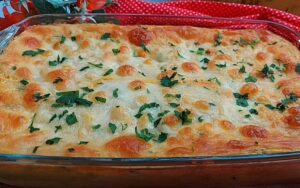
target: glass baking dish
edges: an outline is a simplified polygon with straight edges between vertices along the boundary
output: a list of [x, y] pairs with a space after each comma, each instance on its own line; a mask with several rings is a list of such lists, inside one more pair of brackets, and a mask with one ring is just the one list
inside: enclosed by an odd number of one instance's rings
[[[292, 152], [290, 153], [262, 154], [256, 155], [187, 157], [165, 158], [104, 158], [62, 157], [9, 154], [0, 154], [0, 182], [8, 185], [46, 187], [68, 186], [83, 187], [99, 186], [106, 187], [151, 187], [168, 187], [181, 186], [190, 187], [209, 186], [243, 186], [275, 184], [300, 184], [300, 152]], [[61, 23], [112, 23], [124, 25], [153, 24], [151, 25], [189, 25], [201, 27], [235, 29], [262, 29], [269, 30], [284, 37], [300, 49], [300, 33], [281, 24], [269, 21], [256, 20], [185, 16], [151, 15], [121, 14], [80, 14], [76, 15], [54, 14], [48, 15], [38, 15], [29, 17], [18, 23], [0, 32], [0, 54], [13, 38], [31, 25]]]

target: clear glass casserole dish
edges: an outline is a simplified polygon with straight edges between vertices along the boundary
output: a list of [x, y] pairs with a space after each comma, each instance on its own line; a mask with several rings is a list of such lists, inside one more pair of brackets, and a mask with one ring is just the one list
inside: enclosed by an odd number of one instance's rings
[[[275, 184], [291, 184], [300, 183], [300, 152], [294, 152], [292, 153], [264, 154], [254, 155], [228, 156], [187, 157], [173, 158], [85, 158], [53, 157], [32, 155], [0, 154], [0, 182], [11, 185], [26, 186], [44, 186], [48, 187], [69, 185], [71, 186], [88, 187], [93, 186], [114, 187], [118, 186], [127, 187], [153, 186], [166, 187], [180, 186], [197, 187], [200, 185], [207, 186], [225, 186]], [[292, 29], [278, 23], [267, 21], [247, 20], [223, 18], [201, 17], [186, 17], [159, 15], [106, 14], [64, 15], [57, 14], [55, 15], [38, 15], [30, 17], [0, 32], [0, 52], [6, 47], [13, 38], [29, 26], [40, 24], [65, 23], [114, 23], [124, 25], [152, 24], [155, 25], [189, 25], [201, 27], [236, 29], [262, 29], [269, 30], [287, 39], [300, 49], [300, 34]]]

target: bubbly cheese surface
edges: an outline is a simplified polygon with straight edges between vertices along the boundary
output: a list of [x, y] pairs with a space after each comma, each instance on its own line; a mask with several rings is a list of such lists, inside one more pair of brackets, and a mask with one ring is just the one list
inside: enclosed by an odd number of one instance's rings
[[13, 153], [34, 155], [88, 157], [161, 157], [192, 156], [233, 155], [300, 151], [300, 54], [297, 48], [284, 39], [268, 31], [262, 30], [234, 30], [199, 28], [187, 26], [123, 26], [108, 24], [59, 24], [57, 25], [39, 25], [30, 27], [15, 38], [0, 56], [0, 153]]

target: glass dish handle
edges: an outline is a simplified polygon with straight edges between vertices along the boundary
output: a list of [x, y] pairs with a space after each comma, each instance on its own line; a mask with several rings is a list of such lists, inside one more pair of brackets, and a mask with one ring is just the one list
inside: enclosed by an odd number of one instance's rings
[[0, 37], [2, 40], [0, 42], [0, 54], [2, 53], [5, 48], [6, 48], [9, 43], [14, 37], [16, 33], [17, 33], [20, 28], [20, 27], [16, 25], [13, 25], [7, 28], [2, 31], [0, 31]]

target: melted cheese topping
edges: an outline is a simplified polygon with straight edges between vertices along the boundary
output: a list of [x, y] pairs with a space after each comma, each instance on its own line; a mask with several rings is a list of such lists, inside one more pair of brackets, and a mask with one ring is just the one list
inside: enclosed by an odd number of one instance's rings
[[228, 30], [200, 28], [185, 26], [181, 27], [171, 26], [122, 26], [106, 24], [87, 24], [73, 25], [61, 24], [55, 25], [33, 26], [15, 38], [0, 57], [0, 153], [10, 153], [65, 156], [108, 157], [151, 157], [225, 155], [251, 154], [296, 151], [300, 150], [300, 99], [300, 63], [300, 54], [296, 47], [277, 35], [263, 30]]

